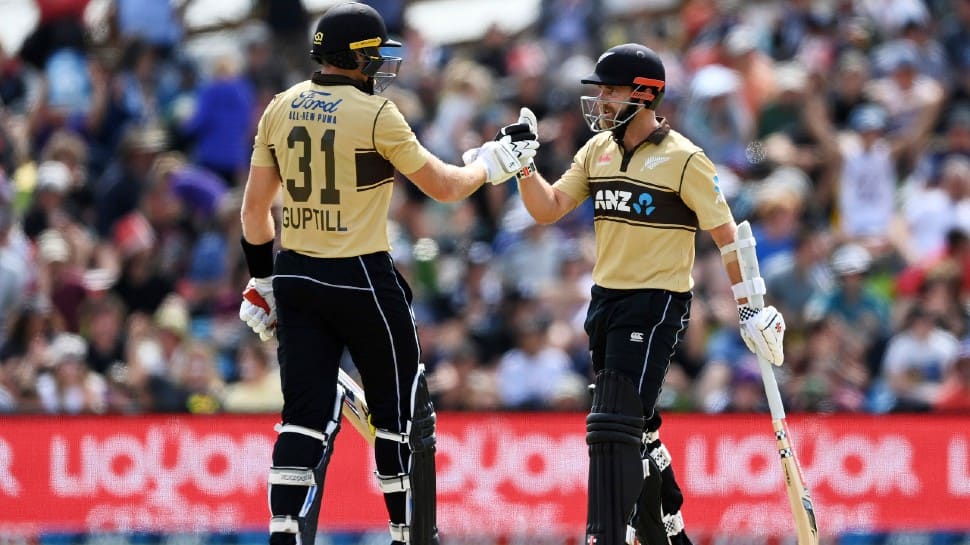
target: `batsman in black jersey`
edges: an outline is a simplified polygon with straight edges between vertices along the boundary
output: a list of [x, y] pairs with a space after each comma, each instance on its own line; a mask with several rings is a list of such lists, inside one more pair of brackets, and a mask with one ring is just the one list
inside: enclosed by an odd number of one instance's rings
[[[277, 336], [284, 403], [269, 475], [270, 543], [274, 545], [313, 544], [326, 471], [339, 425], [343, 392], [336, 381], [342, 352], [347, 348], [360, 373], [376, 430], [375, 455], [378, 481], [385, 498], [392, 542], [430, 545], [438, 542], [435, 511], [435, 415], [420, 361], [419, 343], [411, 309], [411, 291], [390, 257], [387, 220], [395, 169], [436, 200], [453, 201], [465, 198], [485, 183], [502, 183], [530, 161], [538, 145], [532, 137], [486, 143], [474, 163], [461, 167], [445, 164], [423, 148], [393, 102], [376, 94], [396, 75], [401, 59], [383, 55], [380, 49], [402, 45], [388, 38], [383, 18], [371, 7], [353, 2], [333, 6], [322, 16], [312, 40], [311, 56], [323, 67], [309, 79], [277, 95], [263, 113], [258, 128], [242, 208], [243, 244], [251, 279], [244, 292], [239, 316], [264, 340]], [[280, 253], [273, 257], [276, 226], [270, 208], [282, 189]]]

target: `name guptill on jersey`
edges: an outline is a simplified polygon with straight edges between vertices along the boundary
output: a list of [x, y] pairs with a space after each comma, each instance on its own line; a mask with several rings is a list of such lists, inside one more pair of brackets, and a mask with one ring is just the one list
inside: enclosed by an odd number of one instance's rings
[[319, 231], [336, 232], [345, 232], [349, 229], [341, 223], [341, 217], [340, 210], [324, 210], [307, 207], [282, 207], [282, 225], [284, 228], [297, 229], [314, 229]]

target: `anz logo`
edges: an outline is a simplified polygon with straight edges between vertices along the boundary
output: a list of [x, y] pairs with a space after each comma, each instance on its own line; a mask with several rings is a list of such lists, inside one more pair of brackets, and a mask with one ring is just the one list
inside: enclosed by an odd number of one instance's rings
[[615, 210], [621, 212], [632, 212], [639, 215], [648, 216], [657, 208], [652, 205], [653, 201], [653, 196], [647, 192], [642, 192], [634, 198], [634, 193], [629, 191], [604, 189], [596, 190], [594, 197], [594, 209], [599, 210]]

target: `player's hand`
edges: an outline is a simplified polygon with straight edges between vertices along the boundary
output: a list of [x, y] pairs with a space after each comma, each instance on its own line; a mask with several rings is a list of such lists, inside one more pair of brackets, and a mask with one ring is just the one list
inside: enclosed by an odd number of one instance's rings
[[265, 278], [251, 278], [242, 294], [243, 298], [239, 312], [240, 319], [248, 325], [259, 336], [262, 341], [266, 341], [273, 337], [275, 333], [277, 313], [271, 277]]
[[760, 309], [755, 309], [745, 305], [739, 306], [740, 328], [741, 337], [746, 345], [752, 352], [777, 366], [781, 366], [784, 360], [783, 341], [786, 325], [782, 314], [772, 306], [767, 306]]
[[[537, 133], [537, 119], [534, 113], [527, 107], [522, 107], [520, 111], [520, 115], [517, 123], [501, 127], [494, 140], [506, 142], [510, 144], [520, 160], [521, 169], [515, 174], [519, 179], [530, 175], [536, 171], [533, 160], [536, 151], [540, 146]], [[532, 150], [531, 155], [522, 152], [526, 150]], [[525, 155], [528, 155], [528, 159], [523, 159]]]
[[522, 167], [520, 156], [530, 159], [536, 154], [534, 149], [523, 148], [517, 153], [509, 143], [500, 141], [490, 141], [475, 149], [466, 151], [463, 155], [463, 161], [467, 164], [478, 164], [485, 169], [487, 182], [493, 184], [504, 183], [513, 177]]

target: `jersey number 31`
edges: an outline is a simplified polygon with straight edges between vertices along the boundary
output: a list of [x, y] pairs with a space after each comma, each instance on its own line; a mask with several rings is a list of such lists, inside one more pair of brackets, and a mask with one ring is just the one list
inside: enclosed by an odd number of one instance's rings
[[[293, 126], [287, 138], [288, 148], [294, 149], [297, 143], [302, 143], [302, 153], [299, 158], [299, 169], [303, 178], [299, 185], [296, 179], [286, 178], [286, 188], [294, 202], [305, 202], [309, 200], [312, 194], [312, 184], [313, 176], [311, 166], [311, 135], [305, 126]], [[324, 186], [320, 191], [320, 204], [340, 204], [340, 193], [335, 184], [334, 148], [335, 132], [332, 128], [323, 133], [320, 150], [324, 152]]]

